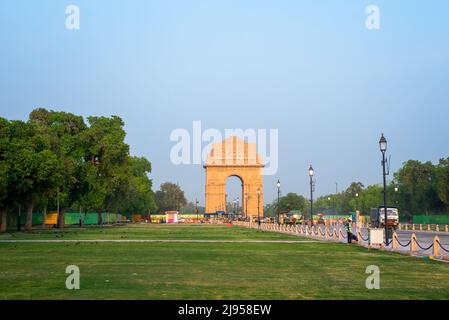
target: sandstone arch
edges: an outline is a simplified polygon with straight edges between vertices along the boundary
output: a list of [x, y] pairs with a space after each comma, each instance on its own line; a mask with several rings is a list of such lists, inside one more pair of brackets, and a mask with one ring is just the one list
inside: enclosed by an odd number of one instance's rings
[[[259, 200], [259, 211], [261, 218], [263, 215], [263, 185], [262, 170], [264, 166], [261, 161], [260, 157], [257, 153], [255, 143], [249, 143], [234, 136], [217, 143], [214, 143], [205, 163], [204, 167], [206, 171], [206, 185], [205, 189], [206, 207], [206, 213], [214, 213], [217, 211], [224, 211], [226, 206], [226, 182], [229, 177], [234, 176], [238, 177], [242, 183], [242, 193], [241, 200], [243, 212], [248, 217], [258, 215], [258, 197], [257, 190], [260, 189]], [[247, 200], [244, 195], [248, 196]]]

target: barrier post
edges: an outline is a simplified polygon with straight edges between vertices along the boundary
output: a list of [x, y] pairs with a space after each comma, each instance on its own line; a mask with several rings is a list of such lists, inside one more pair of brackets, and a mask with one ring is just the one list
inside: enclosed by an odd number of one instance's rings
[[402, 224], [399, 224], [398, 227], [399, 230], [402, 230]]
[[431, 231], [431, 229], [430, 224], [427, 224], [427, 231]]
[[439, 225], [437, 223], [436, 228], [436, 232], [439, 232]]
[[437, 236], [435, 236], [433, 242], [433, 255], [434, 257], [438, 257], [440, 254], [439, 237]]
[[447, 224], [445, 227], [445, 232], [449, 232], [449, 227]]
[[392, 250], [394, 251], [398, 249], [398, 245], [397, 236], [396, 232], [394, 232], [392, 238]]
[[422, 231], [422, 224], [419, 224], [419, 230]]
[[412, 224], [412, 231], [415, 231], [415, 224]]
[[410, 254], [412, 254], [417, 250], [416, 241], [416, 237], [415, 233], [412, 233], [411, 237], [410, 248]]

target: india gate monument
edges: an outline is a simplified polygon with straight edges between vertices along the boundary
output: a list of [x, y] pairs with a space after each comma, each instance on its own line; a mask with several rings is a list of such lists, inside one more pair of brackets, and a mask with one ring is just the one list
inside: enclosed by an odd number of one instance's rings
[[262, 170], [264, 166], [262, 163], [261, 158], [257, 153], [256, 143], [251, 143], [240, 139], [235, 136], [232, 136], [222, 141], [213, 144], [204, 166], [206, 173], [205, 197], [206, 201], [206, 213], [213, 213], [226, 210], [226, 182], [228, 178], [234, 176], [240, 179], [242, 187], [242, 193], [241, 197], [243, 214], [248, 217], [253, 217], [258, 215], [263, 216], [263, 187]]

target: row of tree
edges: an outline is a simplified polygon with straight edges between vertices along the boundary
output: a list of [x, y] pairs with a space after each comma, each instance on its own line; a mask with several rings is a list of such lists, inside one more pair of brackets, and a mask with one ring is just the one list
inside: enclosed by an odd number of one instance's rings
[[[387, 197], [388, 205], [398, 207], [403, 215], [410, 217], [414, 215], [424, 214], [425, 215], [447, 213], [449, 210], [449, 158], [445, 159], [440, 159], [437, 164], [412, 160], [407, 161], [403, 165], [394, 175], [393, 180], [387, 185]], [[359, 182], [353, 182], [345, 191], [337, 194], [327, 195], [318, 198], [316, 204], [317, 208], [324, 209], [332, 209], [344, 212], [354, 211], [357, 209], [367, 214], [371, 208], [377, 207], [383, 203], [383, 185], [371, 185], [365, 188], [363, 184]]]
[[[392, 180], [387, 187], [387, 197], [388, 205], [398, 207], [403, 215], [409, 217], [420, 214], [440, 214], [449, 212], [449, 158], [440, 160], [437, 164], [412, 160], [407, 161], [394, 175]], [[346, 213], [358, 210], [368, 215], [370, 210], [383, 204], [383, 185], [370, 185], [366, 187], [360, 182], [353, 182], [347, 189], [340, 193], [325, 195], [317, 198], [314, 204], [314, 213], [325, 211], [337, 213]], [[309, 213], [310, 200], [294, 193], [290, 193], [280, 199], [280, 212], [286, 212], [296, 210]], [[273, 217], [277, 212], [277, 199], [265, 207], [266, 214]]]
[[6, 231], [6, 213], [16, 214], [18, 206], [26, 209], [25, 230], [32, 230], [32, 214], [35, 209], [59, 207], [58, 227], [62, 228], [64, 224], [64, 212], [69, 208], [81, 208], [85, 212], [93, 210], [98, 213], [98, 223], [102, 224], [101, 213], [106, 211], [123, 213], [134, 212], [146, 212], [156, 208], [151, 181], [148, 176], [151, 171], [151, 163], [143, 157], [132, 157], [129, 153], [129, 147], [125, 142], [124, 122], [118, 116], [106, 117], [88, 117], [86, 122], [83, 117], [71, 113], [52, 111], [40, 108], [31, 112], [28, 121], [8, 120], [0, 117], [0, 201], [1, 231]]

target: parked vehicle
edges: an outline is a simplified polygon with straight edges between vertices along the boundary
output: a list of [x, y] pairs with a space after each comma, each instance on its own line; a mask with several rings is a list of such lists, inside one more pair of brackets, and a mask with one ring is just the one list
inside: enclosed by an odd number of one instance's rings
[[[385, 227], [385, 211], [383, 206], [378, 206], [380, 207], [371, 209], [371, 227], [376, 228], [381, 228]], [[393, 228], [391, 229], [396, 230], [398, 228], [399, 222], [399, 218], [398, 209], [395, 207], [387, 207], [387, 222], [388, 228]]]

